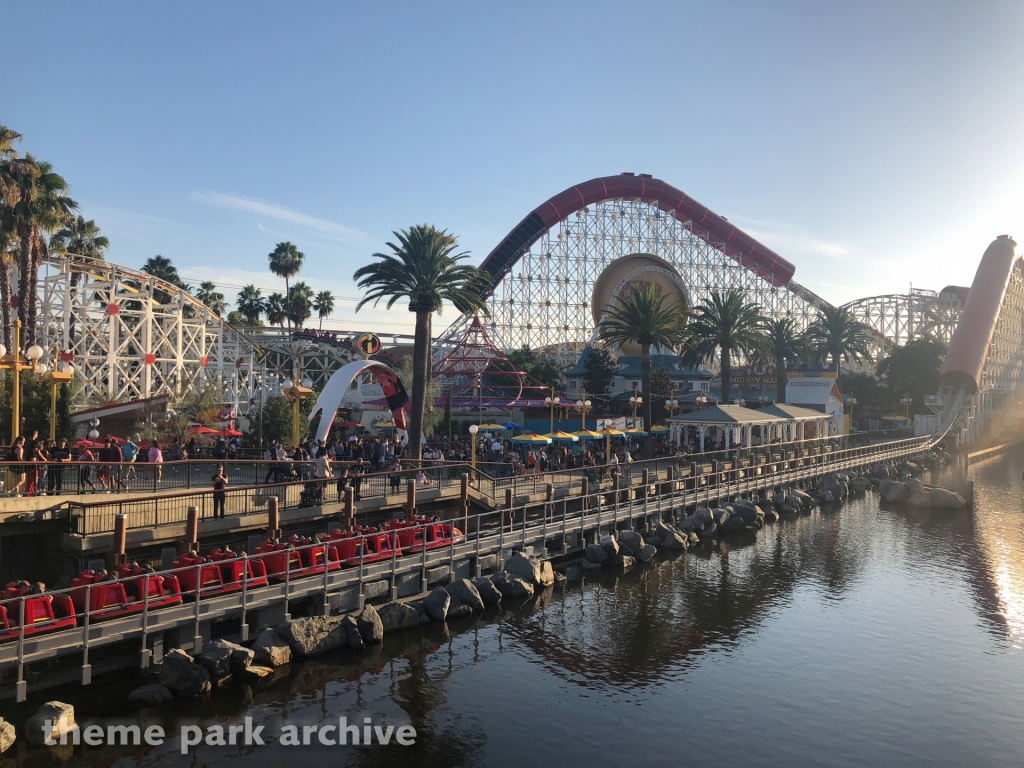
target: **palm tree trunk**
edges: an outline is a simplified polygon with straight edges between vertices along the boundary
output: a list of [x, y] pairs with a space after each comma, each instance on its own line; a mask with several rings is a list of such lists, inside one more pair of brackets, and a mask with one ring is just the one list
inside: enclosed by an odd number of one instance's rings
[[416, 311], [416, 318], [413, 357], [413, 377], [411, 397], [411, 411], [408, 434], [409, 440], [408, 458], [418, 461], [421, 456], [421, 439], [426, 396], [426, 369], [425, 360], [429, 359], [430, 335], [430, 311]]
[[11, 296], [11, 277], [10, 264], [5, 262], [0, 265], [0, 306], [0, 322], [2, 322], [2, 327], [3, 343], [9, 351], [13, 348], [13, 342], [11, 308], [10, 300]]
[[786, 401], [786, 391], [787, 381], [785, 363], [785, 359], [781, 357], [776, 358], [777, 390], [777, 402], [783, 405]]
[[645, 459], [653, 458], [653, 437], [650, 431], [652, 427], [652, 405], [651, 378], [651, 367], [650, 344], [642, 344], [641, 377], [643, 392], [642, 412], [644, 421], [644, 430], [649, 434], [644, 438], [643, 453]]
[[18, 294], [19, 298], [18, 317], [22, 322], [25, 327], [27, 317], [28, 289], [34, 231], [30, 227], [21, 227], [19, 232], [21, 243], [19, 263], [19, 283]]
[[287, 321], [289, 332], [291, 329], [291, 322], [290, 313], [291, 309], [290, 302], [290, 294], [289, 281], [287, 276], [285, 276], [286, 288], [286, 292], [284, 301], [285, 313], [285, 317]]
[[731, 399], [731, 371], [730, 348], [726, 345], [721, 346], [721, 378], [722, 382], [721, 401], [722, 404], [728, 404]]
[[38, 306], [38, 275], [45, 248], [41, 233], [37, 230], [33, 242], [33, 250], [28, 290], [28, 306], [26, 314], [26, 326], [23, 331], [26, 335], [24, 343], [30, 346], [36, 343]]

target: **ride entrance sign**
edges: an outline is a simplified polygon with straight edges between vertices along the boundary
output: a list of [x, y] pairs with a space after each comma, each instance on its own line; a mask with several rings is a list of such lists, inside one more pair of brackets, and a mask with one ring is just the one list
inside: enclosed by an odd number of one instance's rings
[[376, 334], [370, 333], [365, 333], [357, 339], [356, 346], [361, 352], [368, 357], [375, 355], [380, 351], [382, 345], [380, 339]]

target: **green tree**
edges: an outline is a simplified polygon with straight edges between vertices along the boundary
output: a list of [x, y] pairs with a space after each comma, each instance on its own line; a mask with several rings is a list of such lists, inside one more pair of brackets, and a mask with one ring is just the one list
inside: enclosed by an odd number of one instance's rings
[[911, 408], [913, 412], [928, 412], [923, 403], [925, 396], [935, 394], [939, 387], [939, 377], [946, 352], [945, 344], [929, 338], [918, 338], [894, 349], [877, 365], [877, 372], [884, 380], [893, 404], [907, 393], [913, 400]]
[[[275, 440], [287, 446], [291, 444], [292, 434], [292, 402], [284, 396], [272, 396], [267, 398], [263, 406], [263, 434], [265, 442]], [[300, 425], [306, 424], [315, 404], [319, 393], [315, 392], [300, 403]]]
[[291, 286], [288, 303], [288, 316], [291, 322], [298, 328], [302, 328], [304, 323], [311, 315], [311, 309], [314, 292], [312, 288], [302, 280]]
[[216, 290], [216, 285], [211, 281], [202, 281], [194, 296], [205, 305], [219, 317], [223, 315], [227, 307], [224, 294]]
[[159, 254], [150, 258], [141, 266], [141, 271], [148, 274], [185, 291], [191, 291], [191, 287], [182, 280], [177, 270], [173, 265], [170, 259]]
[[[298, 274], [301, 270], [304, 263], [305, 255], [292, 243], [286, 241], [277, 244], [274, 251], [268, 254], [269, 268], [272, 273], [284, 278], [286, 287], [285, 296], [290, 298], [292, 295], [289, 283], [290, 278]], [[290, 330], [290, 313], [286, 312]]]
[[[598, 325], [598, 334], [606, 341], [622, 346], [629, 343], [638, 343], [641, 348], [641, 375], [643, 395], [642, 411], [645, 426], [651, 427], [651, 346], [670, 348], [678, 346], [682, 341], [685, 324], [685, 315], [676, 304], [665, 306], [666, 297], [658, 294], [656, 285], [651, 284], [631, 285], [628, 295], [620, 298], [616, 305], [607, 311]], [[653, 440], [649, 433], [644, 442], [644, 458], [653, 458]]]
[[889, 391], [875, 376], [865, 373], [852, 374], [846, 373], [840, 383], [844, 396], [854, 396], [858, 402], [854, 412], [856, 416], [867, 409], [883, 411], [892, 406], [893, 400]]
[[806, 336], [814, 353], [823, 361], [826, 357], [831, 358], [831, 362], [839, 366], [841, 358], [848, 362], [869, 356], [869, 348], [872, 341], [872, 331], [870, 327], [856, 319], [848, 308], [840, 307], [820, 308], [818, 317], [807, 329]]
[[589, 348], [589, 353], [584, 363], [584, 386], [588, 394], [595, 403], [599, 397], [607, 400], [608, 390], [617, 371], [618, 367], [608, 350], [604, 348]]
[[448, 388], [446, 392], [444, 410], [441, 418], [440, 427], [441, 434], [451, 439], [452, 435], [452, 389]]
[[236, 306], [238, 311], [244, 319], [246, 325], [255, 327], [260, 320], [261, 316], [265, 310], [261, 290], [253, 284], [247, 284], [239, 292], [236, 298]]
[[786, 403], [786, 389], [788, 381], [786, 369], [787, 362], [793, 364], [807, 359], [809, 355], [808, 341], [797, 329], [795, 321], [789, 317], [767, 319], [764, 324], [765, 342], [762, 359], [774, 365], [776, 370], [777, 383], [776, 402]]
[[562, 368], [551, 358], [543, 355], [539, 356], [527, 345], [513, 352], [509, 355], [509, 360], [516, 368], [529, 374], [547, 386], [556, 390], [562, 388]]
[[268, 324], [272, 326], [277, 325], [283, 328], [287, 317], [284, 295], [276, 292], [267, 296], [264, 305]]
[[431, 327], [433, 313], [442, 313], [444, 301], [450, 301], [459, 312], [487, 311], [480, 287], [491, 284], [491, 276], [470, 265], [461, 263], [469, 257], [468, 252], [456, 253], [458, 245], [454, 236], [431, 225], [417, 225], [405, 230], [393, 232], [399, 244], [388, 242], [391, 254], [373, 253], [374, 262], [360, 268], [353, 274], [359, 288], [368, 291], [355, 310], [371, 302], [376, 305], [386, 297], [389, 310], [400, 298], [408, 299], [408, 310], [416, 315], [409, 437], [410, 454], [415, 460], [421, 457], [421, 437], [430, 371], [432, 338]]
[[731, 391], [731, 373], [732, 357], [734, 353], [745, 355], [748, 359], [755, 359], [763, 355], [765, 342], [759, 305], [749, 301], [744, 291], [733, 288], [722, 293], [713, 288], [709, 297], [695, 306], [690, 316], [690, 323], [686, 331], [681, 360], [685, 366], [695, 366], [701, 363], [711, 363], [717, 352], [720, 360], [720, 373], [722, 381], [721, 401], [725, 403], [729, 402]]
[[317, 293], [313, 302], [313, 309], [317, 312], [320, 323], [320, 329], [322, 330], [323, 320], [328, 317], [333, 313], [335, 306], [335, 298], [329, 290], [325, 290]]
[[18, 183], [13, 170], [20, 156], [13, 148], [13, 143], [21, 138], [20, 134], [0, 124], [0, 306], [0, 322], [3, 332], [3, 343], [9, 349], [13, 346], [12, 335], [11, 298], [12, 293], [11, 268], [20, 262], [16, 221], [13, 215], [14, 207], [20, 198]]

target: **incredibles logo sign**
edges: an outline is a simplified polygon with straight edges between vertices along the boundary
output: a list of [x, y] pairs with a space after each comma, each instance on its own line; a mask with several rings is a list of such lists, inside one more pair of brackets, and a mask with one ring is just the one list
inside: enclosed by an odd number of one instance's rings
[[378, 336], [372, 333], [364, 333], [357, 341], [356, 345], [359, 350], [368, 357], [377, 354], [380, 350], [382, 345]]

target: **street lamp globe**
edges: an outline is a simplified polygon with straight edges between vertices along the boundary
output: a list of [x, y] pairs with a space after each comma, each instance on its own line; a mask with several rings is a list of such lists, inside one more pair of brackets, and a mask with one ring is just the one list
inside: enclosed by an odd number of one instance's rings
[[88, 433], [88, 437], [92, 440], [96, 440], [99, 436], [99, 432], [98, 430], [94, 428]]
[[475, 436], [478, 433], [479, 429], [478, 425], [473, 424], [469, 426], [469, 430], [470, 434]]
[[49, 368], [48, 364], [44, 363], [39, 363], [36, 369], [36, 373], [41, 374], [45, 374], [49, 372]]
[[585, 401], [583, 405], [587, 408], [590, 408], [592, 404], [590, 399], [589, 401], [589, 399]]
[[293, 388], [293, 383], [290, 378], [284, 380], [281, 385], [282, 389], [288, 390]]
[[39, 345], [33, 344], [26, 351], [26, 355], [29, 359], [33, 361], [37, 361], [42, 358], [44, 351]]
[[311, 388], [313, 384], [312, 379], [308, 377], [304, 377], [301, 383], [303, 387], [307, 388]]
[[60, 372], [67, 374], [74, 374], [75, 370], [74, 366], [69, 362], [65, 362], [59, 368]]
[[0, 344], [0, 357], [2, 357], [6, 356], [7, 352], [7, 351], [6, 347], [2, 344]]
[[579, 408], [583, 406], [584, 404], [582, 400], [577, 400], [576, 403], [576, 407]]

